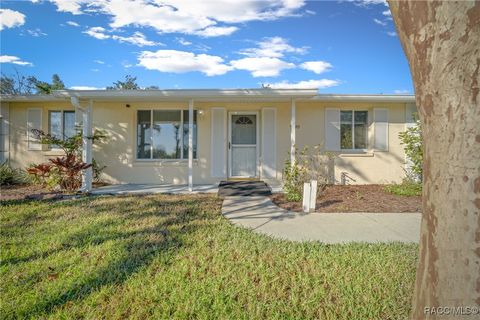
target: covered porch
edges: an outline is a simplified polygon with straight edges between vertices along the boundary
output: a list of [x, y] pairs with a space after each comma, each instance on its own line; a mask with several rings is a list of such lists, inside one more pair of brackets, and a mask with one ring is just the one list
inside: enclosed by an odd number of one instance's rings
[[[143, 181], [139, 179], [118, 181], [119, 185], [92, 189], [93, 174], [91, 168], [84, 170], [82, 177], [82, 186], [81, 191], [87, 193], [158, 193], [215, 192], [213, 186], [204, 184], [237, 177], [231, 170], [232, 162], [232, 154], [230, 150], [230, 141], [234, 149], [230, 131], [224, 127], [221, 136], [213, 126], [214, 121], [218, 121], [217, 129], [224, 125], [222, 124], [227, 115], [241, 113], [237, 111], [233, 112], [226, 108], [211, 107], [211, 123], [204, 122], [202, 130], [206, 132], [211, 132], [211, 146], [212, 150], [209, 155], [203, 154], [204, 171], [200, 174], [194, 171], [199, 161], [194, 156], [194, 110], [198, 109], [203, 112], [202, 103], [212, 104], [226, 101], [230, 103], [261, 102], [260, 106], [265, 102], [270, 106], [272, 102], [284, 104], [282, 108], [288, 106], [289, 141], [290, 161], [295, 162], [296, 120], [296, 102], [305, 99], [309, 99], [315, 95], [316, 90], [291, 90], [252, 89], [248, 90], [164, 90], [126, 91], [110, 92], [102, 90], [89, 90], [85, 91], [67, 90], [54, 93], [69, 99], [79, 117], [77, 119], [83, 133], [82, 150], [82, 158], [85, 163], [92, 163], [92, 154], [93, 116], [96, 103], [101, 104], [105, 101], [113, 101], [125, 103], [126, 108], [130, 108], [130, 101], [157, 102], [180, 102], [189, 108], [184, 111], [188, 114], [188, 120], [185, 124], [189, 131], [185, 136], [185, 152], [187, 156], [183, 161], [184, 170], [172, 179], [181, 180], [181, 185], [165, 181], [158, 184], [150, 180]], [[275, 148], [276, 142], [276, 108], [267, 108], [263, 107], [255, 113], [262, 118], [262, 125], [257, 127], [256, 149], [256, 174], [248, 177], [260, 180], [273, 178], [277, 175]], [[140, 160], [144, 164], [149, 165], [155, 162], [133, 158], [133, 166], [139, 166]], [[263, 143], [263, 138], [268, 135], [270, 143]], [[206, 173], [205, 167], [212, 167], [211, 172]], [[203, 176], [201, 181], [194, 181], [199, 175]], [[277, 191], [282, 189], [278, 186], [273, 186]], [[131, 127], [129, 132], [134, 132], [135, 128]], [[163, 161], [156, 160], [158, 164]], [[269, 116], [265, 114], [268, 110]], [[215, 151], [222, 148], [220, 152]]]

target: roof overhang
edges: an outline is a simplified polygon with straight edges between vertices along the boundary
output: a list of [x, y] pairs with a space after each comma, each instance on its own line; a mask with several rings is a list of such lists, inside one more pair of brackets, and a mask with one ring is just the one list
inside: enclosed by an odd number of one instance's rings
[[7, 102], [40, 102], [69, 101], [73, 96], [81, 100], [104, 101], [120, 101], [124, 102], [143, 101], [186, 101], [192, 99], [196, 101], [286, 101], [293, 99], [304, 101], [351, 102], [391, 102], [410, 103], [415, 102], [415, 95], [360, 95], [338, 94], [318, 94], [317, 89], [272, 89], [266, 88], [264, 89], [189, 89], [167, 90], [63, 90], [55, 91], [49, 95], [40, 94], [36, 95], [0, 95], [0, 101]]
[[411, 103], [415, 103], [415, 95], [385, 95], [381, 94], [377, 95], [361, 95], [339, 94], [340, 95], [332, 94], [319, 94], [310, 99], [313, 101], [338, 102], [388, 102]]
[[207, 101], [258, 100], [263, 101], [267, 100], [272, 101], [296, 99], [308, 99], [314, 97], [317, 93], [316, 89], [215, 89], [182, 90], [177, 90], [80, 90], [66, 90], [53, 92], [55, 96], [67, 98], [74, 97], [81, 99], [97, 101], [183, 101], [192, 99], [195, 101]]

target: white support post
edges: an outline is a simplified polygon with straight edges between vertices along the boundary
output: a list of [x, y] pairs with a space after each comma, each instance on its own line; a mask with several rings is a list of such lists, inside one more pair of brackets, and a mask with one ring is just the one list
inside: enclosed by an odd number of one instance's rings
[[310, 212], [310, 206], [311, 188], [310, 183], [304, 183], [302, 205], [302, 209], [304, 213], [306, 213]]
[[[83, 115], [82, 140], [82, 161], [88, 164], [92, 164], [92, 138], [91, 140], [92, 132], [92, 111], [93, 103], [90, 99], [89, 104], [86, 108], [83, 109], [82, 117]], [[83, 171], [82, 180], [82, 186], [81, 191], [87, 193], [91, 191], [92, 189], [93, 171], [91, 167]]]
[[193, 99], [189, 99], [189, 121], [188, 126], [189, 130], [188, 139], [188, 188], [189, 192], [193, 192], [193, 115], [193, 107], [194, 103]]
[[317, 188], [318, 184], [317, 180], [311, 180], [310, 185], [310, 200], [309, 211], [311, 212], [315, 212], [316, 208], [316, 204]]
[[290, 129], [291, 127], [290, 134], [291, 143], [290, 154], [290, 159], [291, 165], [294, 165], [295, 159], [295, 155], [296, 125], [296, 104], [295, 99], [292, 98], [291, 103], [291, 118]]

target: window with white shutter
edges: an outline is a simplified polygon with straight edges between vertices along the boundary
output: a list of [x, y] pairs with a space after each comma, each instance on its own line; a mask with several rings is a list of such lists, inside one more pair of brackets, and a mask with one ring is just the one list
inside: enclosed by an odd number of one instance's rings
[[388, 117], [388, 109], [384, 108], [375, 108], [374, 111], [374, 149], [377, 151], [388, 151], [389, 128]]
[[325, 109], [325, 149], [331, 151], [340, 151], [340, 109]]

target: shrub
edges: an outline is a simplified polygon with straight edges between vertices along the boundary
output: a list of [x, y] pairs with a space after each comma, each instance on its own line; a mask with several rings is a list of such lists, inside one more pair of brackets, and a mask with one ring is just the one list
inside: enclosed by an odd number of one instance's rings
[[0, 185], [26, 184], [30, 182], [28, 176], [23, 170], [10, 167], [7, 162], [3, 162], [5, 163], [0, 164]]
[[300, 153], [296, 152], [297, 156], [294, 165], [288, 159], [285, 163], [283, 175], [284, 189], [287, 201], [299, 201], [302, 199], [304, 183], [310, 182], [312, 180], [317, 180], [318, 184], [317, 192], [321, 192], [325, 187], [328, 184], [332, 183], [333, 154], [322, 150], [320, 145], [316, 145], [311, 150], [308, 146], [304, 147]]
[[414, 180], [406, 178], [401, 184], [396, 184], [385, 186], [385, 190], [390, 193], [397, 195], [406, 196], [421, 196], [422, 194], [422, 183], [420, 183]]
[[422, 181], [423, 167], [423, 153], [422, 132], [420, 122], [416, 114], [414, 114], [415, 124], [414, 126], [407, 128], [407, 130], [398, 134], [402, 145], [404, 145], [405, 154], [410, 162], [409, 170], [407, 170], [407, 179], [412, 179], [420, 182]]
[[[36, 182], [51, 189], [58, 189], [70, 192], [77, 191], [81, 185], [81, 172], [93, 166], [94, 178], [98, 180], [101, 172], [106, 166], [101, 166], [92, 159], [92, 164], [88, 164], [82, 161], [81, 157], [82, 145], [82, 133], [80, 132], [71, 137], [65, 139], [61, 139], [57, 137], [39, 130], [34, 129], [32, 131], [42, 144], [50, 145], [54, 145], [63, 150], [65, 156], [48, 159], [48, 163], [34, 164], [27, 168], [27, 172], [31, 175]], [[106, 139], [106, 135], [102, 132], [96, 130], [90, 139], [94, 142]]]

